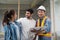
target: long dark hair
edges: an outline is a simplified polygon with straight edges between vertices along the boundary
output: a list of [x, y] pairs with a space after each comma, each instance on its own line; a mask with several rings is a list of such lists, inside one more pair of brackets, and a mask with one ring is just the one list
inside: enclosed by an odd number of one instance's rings
[[11, 9], [13, 10], [7, 11], [5, 12], [2, 24], [3, 24], [3, 27], [5, 23], [6, 24], [8, 25], [10, 20], [11, 20], [12, 17], [11, 16], [15, 14], [15, 10]]

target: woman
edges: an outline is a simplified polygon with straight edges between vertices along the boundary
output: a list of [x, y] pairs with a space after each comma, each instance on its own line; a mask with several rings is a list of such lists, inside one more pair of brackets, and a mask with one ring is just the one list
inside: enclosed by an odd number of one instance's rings
[[5, 32], [5, 40], [20, 40], [21, 27], [21, 23], [18, 23], [15, 21], [17, 16], [15, 11], [13, 10], [8, 11], [10, 12], [6, 11], [4, 15], [3, 24]]

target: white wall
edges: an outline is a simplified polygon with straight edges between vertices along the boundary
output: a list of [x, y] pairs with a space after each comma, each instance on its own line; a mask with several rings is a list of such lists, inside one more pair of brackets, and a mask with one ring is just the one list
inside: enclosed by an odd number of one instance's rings
[[60, 36], [60, 0], [55, 0], [54, 3], [54, 12], [55, 16], [54, 14], [55, 18], [55, 31], [58, 33], [56, 34]]
[[54, 3], [54, 8], [55, 20], [55, 30], [57, 34], [57, 40], [60, 40], [60, 0], [55, 0]]

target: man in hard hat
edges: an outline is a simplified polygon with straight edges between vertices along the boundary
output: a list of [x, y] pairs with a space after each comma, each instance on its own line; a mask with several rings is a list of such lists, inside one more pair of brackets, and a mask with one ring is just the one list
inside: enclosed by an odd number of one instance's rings
[[37, 13], [39, 18], [38, 19], [36, 22], [36, 27], [42, 27], [42, 29], [37, 31], [38, 39], [39, 40], [51, 40], [51, 31], [50, 33], [51, 27], [51, 23], [50, 19], [46, 16], [45, 17], [46, 12], [46, 8], [44, 6], [40, 6], [37, 10], [39, 11]]

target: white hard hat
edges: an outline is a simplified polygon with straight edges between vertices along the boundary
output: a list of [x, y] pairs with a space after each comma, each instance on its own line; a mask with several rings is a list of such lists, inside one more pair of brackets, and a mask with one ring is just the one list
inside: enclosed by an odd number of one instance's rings
[[36, 10], [41, 10], [39, 9], [46, 11], [46, 8], [42, 5]]

